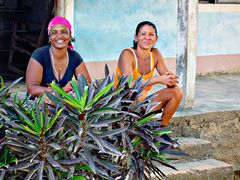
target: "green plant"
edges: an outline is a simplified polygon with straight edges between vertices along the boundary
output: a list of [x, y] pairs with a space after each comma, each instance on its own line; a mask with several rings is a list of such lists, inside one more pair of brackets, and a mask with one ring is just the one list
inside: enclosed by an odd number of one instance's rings
[[10, 165], [18, 163], [17, 162], [17, 160], [14, 154], [10, 154], [9, 149], [4, 146], [3, 145], [3, 149], [2, 147], [0, 151], [1, 152], [0, 157], [0, 179], [4, 179], [3, 178], [6, 172], [6, 170]]
[[3, 120], [8, 119], [9, 121], [8, 107], [7, 103], [10, 96], [11, 95], [10, 90], [13, 86], [17, 84], [22, 78], [20, 78], [11, 83], [10, 85], [6, 86], [4, 81], [2, 77], [0, 75], [0, 179], [4, 179], [3, 178], [6, 172], [6, 170], [10, 164], [16, 163], [17, 160], [16, 159], [15, 155], [14, 155], [10, 153], [8, 148], [4, 146], [2, 146], [2, 142], [4, 141], [5, 133], [5, 127], [3, 123]]
[[9, 119], [8, 113], [7, 110], [8, 112], [8, 107], [7, 103], [9, 98], [11, 94], [10, 89], [18, 83], [22, 78], [19, 78], [7, 86], [6, 86], [2, 77], [0, 75], [0, 122], [3, 119]]
[[[138, 115], [134, 117], [128, 116], [125, 117], [123, 123], [129, 123], [129, 127], [124, 135], [124, 142], [128, 148], [127, 152], [125, 155], [127, 160], [129, 164], [127, 176], [124, 178], [132, 179], [137, 176], [139, 180], [140, 179], [151, 179], [151, 173], [155, 175], [159, 179], [164, 178], [165, 176], [162, 171], [158, 168], [154, 162], [158, 162], [158, 164], [162, 164], [171, 168], [176, 169], [167, 163], [167, 159], [166, 154], [162, 152], [167, 149], [172, 149], [173, 145], [172, 141], [167, 134], [171, 133], [170, 129], [161, 127], [161, 121], [153, 121], [154, 115], [162, 111], [155, 112], [151, 111], [159, 104], [157, 103], [152, 103], [150, 99], [155, 98], [156, 94], [152, 94], [148, 96], [142, 102], [138, 102], [138, 99], [141, 93], [144, 88], [145, 87], [141, 88], [141, 78], [138, 78], [133, 86], [129, 92], [125, 95], [120, 104], [121, 108], [129, 112], [133, 112]], [[127, 83], [123, 80], [119, 82], [119, 86], [125, 86], [128, 90], [130, 85], [131, 81]], [[171, 151], [175, 154], [179, 154], [176, 151]], [[163, 138], [168, 137], [169, 139]], [[131, 102], [128, 101], [131, 100]]]
[[[69, 125], [74, 131], [74, 136], [79, 136], [78, 140], [73, 143], [75, 158], [82, 157], [87, 157], [80, 162], [89, 166], [93, 173], [100, 177], [125, 178], [130, 178], [137, 175], [140, 179], [149, 177], [149, 175], [152, 171], [158, 178], [163, 178], [164, 174], [151, 161], [156, 161], [174, 168], [165, 162], [165, 154], [159, 151], [160, 146], [164, 149], [171, 147], [172, 143], [154, 134], [161, 134], [170, 133], [170, 130], [161, 128], [159, 121], [152, 130], [152, 125], [150, 121], [157, 112], [152, 112], [152, 110], [157, 104], [150, 101], [156, 94], [148, 96], [142, 103], [137, 101], [142, 92], [141, 83], [141, 77], [136, 81], [132, 89], [128, 87], [131, 82], [131, 77], [128, 83], [126, 76], [122, 77], [117, 88], [113, 88], [113, 81], [106, 72], [106, 78], [102, 82], [96, 81], [95, 84], [92, 83], [88, 86], [83, 76], [79, 76], [77, 82], [73, 79], [72, 83], [75, 94], [67, 94], [53, 82], [51, 86], [56, 92], [55, 96], [49, 93], [46, 94], [56, 104], [60, 104], [66, 108], [66, 114], [69, 120], [76, 122], [75, 126]], [[140, 148], [136, 145], [136, 141], [143, 143], [146, 146]], [[143, 169], [147, 170], [148, 173], [144, 173]]]
[[7, 99], [3, 107], [6, 111], [7, 118], [3, 118], [6, 129], [6, 136], [1, 146], [7, 146], [10, 152], [15, 152], [18, 164], [9, 166], [6, 170], [7, 177], [14, 177], [30, 179], [42, 179], [46, 178], [51, 179], [92, 179], [131, 179], [136, 176], [139, 179], [151, 179], [150, 173], [153, 173], [159, 180], [165, 176], [153, 161], [166, 165], [171, 168], [175, 168], [167, 164], [165, 153], [163, 151], [172, 147], [172, 142], [167, 140], [159, 135], [165, 135], [171, 132], [169, 129], [164, 129], [160, 127], [160, 122], [155, 122], [152, 120], [155, 114], [160, 112], [152, 112], [152, 110], [157, 104], [151, 101], [155, 94], [148, 96], [144, 101], [140, 102], [138, 100], [143, 88], [141, 88], [141, 78], [137, 79], [132, 88], [128, 88], [131, 81], [124, 75], [120, 80], [117, 88], [113, 88], [113, 80], [109, 75], [109, 71], [107, 67], [105, 70], [106, 77], [101, 81], [96, 81], [88, 84], [83, 76], [79, 75], [77, 80], [72, 79], [73, 92], [69, 93], [65, 93], [56, 83], [50, 83], [55, 93], [53, 94], [46, 92], [46, 96], [51, 100], [52, 104], [46, 104], [43, 99], [45, 95], [31, 102], [28, 97], [21, 101], [16, 98], [12, 99]]
[[[23, 110], [18, 107], [15, 103], [12, 104], [19, 118], [14, 121], [6, 121], [6, 126], [7, 128], [5, 140], [1, 145], [7, 146], [11, 151], [15, 152], [18, 160], [18, 164], [8, 168], [8, 174], [15, 175], [14, 171], [17, 171], [16, 176], [24, 178], [36, 178], [37, 175], [41, 180], [44, 176], [48, 176], [51, 180], [55, 169], [59, 169], [64, 172], [68, 172], [68, 169], [63, 167], [55, 161], [53, 157], [61, 155], [61, 150], [65, 150], [58, 144], [59, 137], [64, 136], [61, 130], [63, 129], [62, 126], [65, 119], [58, 116], [63, 109], [56, 108], [54, 113], [51, 115], [47, 106], [42, 99], [36, 99], [31, 106], [26, 106]], [[57, 119], [59, 121], [55, 123]]]
[[[55, 96], [49, 93], [45, 93], [55, 104], [59, 104], [67, 110], [64, 112], [69, 121], [66, 121], [65, 127], [72, 129], [70, 137], [74, 137], [68, 145], [73, 147], [71, 153], [74, 159], [79, 159], [78, 164], [90, 166], [91, 171], [81, 171], [80, 174], [90, 179], [92, 175], [105, 178], [121, 176], [123, 167], [119, 165], [118, 160], [122, 155], [120, 148], [120, 143], [118, 142], [119, 136], [127, 130], [130, 126], [126, 124], [125, 126], [119, 127], [116, 124], [124, 119], [125, 116], [138, 116], [134, 113], [124, 111], [118, 108], [117, 107], [123, 97], [128, 90], [127, 90], [122, 94], [124, 87], [120, 87], [117, 89], [113, 89], [113, 83], [108, 76], [101, 82], [92, 83], [88, 86], [83, 76], [78, 76], [78, 83], [74, 79], [72, 82], [74, 94], [67, 94], [53, 82], [51, 86], [56, 92]], [[76, 164], [72, 164], [73, 174], [76, 174], [75, 169]]]

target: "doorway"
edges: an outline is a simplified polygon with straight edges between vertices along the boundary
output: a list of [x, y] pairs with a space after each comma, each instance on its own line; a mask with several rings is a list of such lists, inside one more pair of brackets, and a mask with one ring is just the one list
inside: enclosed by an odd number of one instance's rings
[[[0, 0], [0, 40], [1, 38], [0, 45], [0, 75], [3, 77], [4, 81], [11, 81], [16, 79], [21, 76], [25, 77], [25, 73], [27, 65], [31, 55], [30, 54], [36, 49], [28, 46], [26, 43], [17, 44], [21, 46], [20, 47], [25, 49], [31, 53], [27, 54], [22, 52], [17, 51], [11, 44], [16, 41], [13, 37], [14, 27], [18, 28], [17, 29], [16, 33], [20, 33], [31, 34], [27, 32], [31, 32], [38, 31], [38, 26], [42, 24], [45, 19], [44, 15], [48, 9], [49, 2], [55, 0], [33, 0], [35, 1], [29, 0]], [[9, 64], [9, 58], [12, 51], [13, 53], [12, 60], [12, 64], [24, 73], [17, 73], [17, 71], [14, 71], [9, 68], [7, 68]], [[47, 29], [46, 27], [44, 35], [41, 40], [43, 40], [42, 45], [48, 44]], [[24, 21], [29, 23], [25, 25], [21, 25], [15, 22], [20, 19], [24, 19]], [[32, 36], [33, 40], [40, 36]], [[53, 17], [54, 10], [52, 8], [51, 13]]]

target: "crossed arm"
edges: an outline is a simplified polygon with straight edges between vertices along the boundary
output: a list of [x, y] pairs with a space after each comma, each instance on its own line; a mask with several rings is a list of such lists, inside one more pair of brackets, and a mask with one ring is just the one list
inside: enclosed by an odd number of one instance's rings
[[[155, 65], [154, 65], [158, 73], [159, 74], [153, 77], [152, 77], [148, 84], [149, 85], [160, 84], [158, 83], [163, 84], [169, 87], [174, 87], [178, 82], [178, 78], [172, 71], [168, 69], [160, 52], [155, 48], [154, 48], [152, 52], [154, 56], [155, 61]], [[124, 75], [128, 75], [128, 76], [132, 75], [133, 71], [133, 67], [135, 66], [135, 62], [133, 53], [130, 50], [126, 49], [124, 50], [123, 50], [119, 58], [118, 65]], [[143, 86], [147, 81], [148, 80], [143, 80]], [[133, 82], [132, 85], [134, 82], [133, 80]]]

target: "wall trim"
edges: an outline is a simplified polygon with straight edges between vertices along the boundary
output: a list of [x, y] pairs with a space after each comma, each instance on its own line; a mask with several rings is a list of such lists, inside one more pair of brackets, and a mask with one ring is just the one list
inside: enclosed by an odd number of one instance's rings
[[[240, 54], [227, 54], [223, 55], [217, 55], [201, 56], [197, 56], [196, 74], [199, 75], [217, 74], [226, 73], [240, 73]], [[107, 64], [110, 70], [111, 75], [112, 74], [116, 72], [115, 71], [117, 66], [117, 60], [112, 60], [108, 61], [103, 61], [85, 62], [86, 65], [89, 72], [93, 81], [95, 79], [100, 79], [104, 77], [104, 70], [105, 64]], [[165, 61], [168, 67], [174, 72], [176, 71], [176, 58], [165, 58]]]
[[199, 12], [218, 13], [240, 13], [240, 4], [199, 4], [198, 6]]
[[72, 26], [72, 36], [74, 36], [74, 0], [65, 0], [66, 11], [65, 12], [65, 17], [68, 19]]

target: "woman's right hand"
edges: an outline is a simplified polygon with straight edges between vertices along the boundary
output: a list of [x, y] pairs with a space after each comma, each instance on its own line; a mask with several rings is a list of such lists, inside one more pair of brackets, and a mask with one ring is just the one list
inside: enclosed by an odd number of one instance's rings
[[173, 87], [176, 86], [179, 81], [179, 77], [172, 72], [173, 71], [168, 71], [169, 72], [166, 72], [167, 77], [168, 75], [168, 82], [167, 86], [169, 87]]
[[69, 92], [73, 90], [73, 88], [71, 82], [68, 82], [62, 89], [66, 92], [68, 93]]
[[171, 81], [169, 75], [168, 74], [164, 74], [158, 77], [162, 80], [160, 80], [161, 82], [161, 84], [168, 86], [169, 86], [171, 82], [169, 81]]
[[173, 87], [177, 85], [178, 81], [178, 75], [177, 77], [174, 73], [170, 72], [166, 72], [166, 73], [158, 77], [161, 78], [161, 83], [169, 87]]

